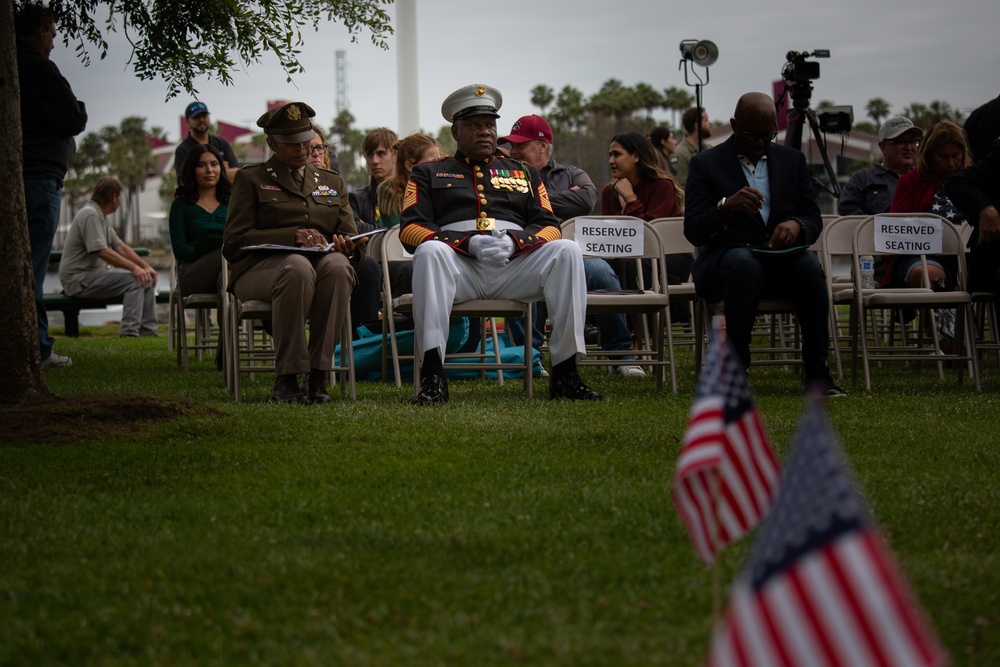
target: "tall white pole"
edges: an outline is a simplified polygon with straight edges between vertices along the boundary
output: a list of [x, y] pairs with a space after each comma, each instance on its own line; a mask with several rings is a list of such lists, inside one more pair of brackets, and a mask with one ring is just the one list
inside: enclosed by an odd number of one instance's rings
[[416, 0], [396, 0], [396, 23], [395, 27], [397, 66], [398, 118], [397, 133], [401, 138], [420, 130], [418, 81]]

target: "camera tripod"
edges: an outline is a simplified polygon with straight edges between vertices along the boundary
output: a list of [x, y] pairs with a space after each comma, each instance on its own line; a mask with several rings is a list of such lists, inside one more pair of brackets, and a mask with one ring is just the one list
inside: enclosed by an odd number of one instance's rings
[[[785, 135], [785, 145], [801, 151], [804, 128], [807, 121], [812, 132], [813, 140], [821, 154], [828, 179], [829, 185], [825, 184], [813, 173], [813, 179], [816, 186], [831, 195], [835, 201], [839, 200], [841, 189], [836, 172], [832, 165], [828, 155], [825, 135], [820, 129], [816, 113], [809, 106], [813, 86], [810, 80], [793, 82], [786, 80], [785, 91], [789, 91], [793, 106], [788, 111], [788, 124]], [[775, 107], [779, 109], [786, 99], [783, 91]]]

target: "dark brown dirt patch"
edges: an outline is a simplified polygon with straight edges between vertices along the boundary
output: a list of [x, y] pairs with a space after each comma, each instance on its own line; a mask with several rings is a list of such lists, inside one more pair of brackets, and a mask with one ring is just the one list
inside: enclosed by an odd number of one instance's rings
[[0, 405], [0, 445], [65, 445], [94, 443], [110, 438], [133, 435], [142, 436], [153, 424], [191, 415], [221, 415], [217, 411], [186, 399], [143, 396], [97, 395], [79, 395], [66, 397], [57, 397], [9, 406]]

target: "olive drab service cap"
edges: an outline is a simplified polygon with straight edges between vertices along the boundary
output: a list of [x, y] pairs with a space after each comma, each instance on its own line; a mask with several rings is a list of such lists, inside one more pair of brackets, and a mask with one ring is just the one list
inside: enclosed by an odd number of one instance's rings
[[499, 118], [498, 111], [502, 104], [502, 95], [498, 90], [490, 86], [482, 84], [474, 84], [459, 89], [448, 96], [443, 103], [441, 108], [442, 114], [448, 122], [453, 122], [465, 117], [476, 115], [489, 115], [495, 118]]
[[268, 111], [257, 120], [257, 125], [263, 129], [268, 136], [281, 143], [303, 143], [309, 141], [315, 136], [311, 120], [315, 115], [315, 111], [307, 104], [300, 102], [292, 102]]

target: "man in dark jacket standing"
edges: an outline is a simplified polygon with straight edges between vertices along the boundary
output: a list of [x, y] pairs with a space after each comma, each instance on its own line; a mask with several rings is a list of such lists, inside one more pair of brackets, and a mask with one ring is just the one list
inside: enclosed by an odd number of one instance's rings
[[23, 175], [35, 287], [36, 311], [43, 368], [72, 366], [70, 358], [53, 352], [54, 340], [48, 334], [48, 321], [43, 302], [44, 284], [54, 237], [59, 223], [63, 181], [76, 148], [74, 137], [86, 128], [87, 116], [84, 104], [77, 100], [69, 84], [49, 57], [53, 49], [56, 32], [54, 14], [46, 7], [39, 5], [26, 5], [18, 11], [15, 19], [23, 144]]
[[806, 385], [816, 385], [825, 396], [840, 396], [844, 394], [832, 381], [828, 367], [828, 298], [824, 274], [816, 257], [807, 247], [817, 240], [822, 229], [821, 218], [806, 160], [801, 152], [772, 142], [777, 134], [775, 107], [769, 96], [762, 93], [747, 93], [740, 98], [731, 123], [734, 135], [724, 143], [692, 158], [687, 182], [684, 232], [689, 242], [702, 248], [692, 270], [698, 296], [712, 301], [724, 301], [727, 335], [747, 368], [750, 364], [750, 339], [760, 300], [765, 297], [794, 300], [802, 333]]

